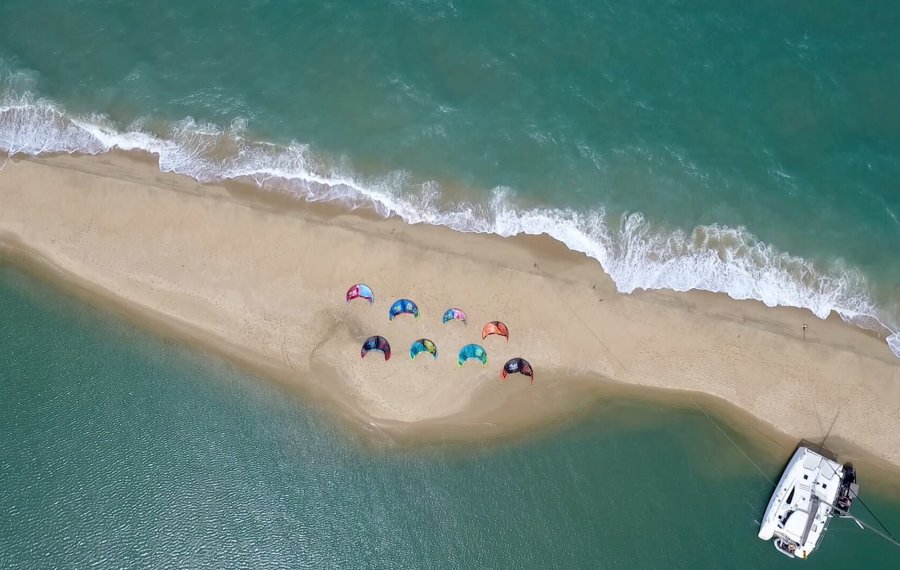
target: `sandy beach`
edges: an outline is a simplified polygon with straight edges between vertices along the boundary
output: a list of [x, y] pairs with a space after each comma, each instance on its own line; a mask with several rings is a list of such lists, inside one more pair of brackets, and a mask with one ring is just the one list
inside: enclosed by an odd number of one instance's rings
[[[841, 454], [871, 456], [887, 467], [900, 468], [900, 363], [882, 340], [833, 316], [824, 322], [808, 312], [699, 292], [618, 294], [598, 263], [546, 237], [503, 238], [383, 219], [329, 205], [308, 204], [238, 186], [202, 185], [184, 176], [160, 173], [151, 157], [114, 153], [97, 156], [12, 157], [0, 171], [0, 250], [37, 264], [148, 322], [162, 326], [330, 404], [359, 427], [398, 436], [431, 437], [497, 435], [565, 418], [614, 386], [651, 393], [657, 388], [728, 403], [787, 437], [818, 439], [834, 420], [829, 443]], [[502, 384], [497, 376], [505, 360], [520, 356], [530, 361], [537, 373], [534, 385], [518, 374]], [[388, 338], [394, 354], [388, 363], [377, 353], [360, 359], [360, 344], [372, 334]], [[490, 356], [486, 367], [473, 360], [458, 368], [456, 351], [471, 341], [481, 344]], [[388, 308], [398, 297], [414, 299], [422, 313], [418, 321], [406, 314], [389, 323]], [[436, 342], [440, 357], [409, 360], [409, 345], [423, 336]], [[377, 301], [344, 303], [346, 288], [360, 281], [372, 287]], [[509, 342], [498, 336], [480, 339], [483, 323], [500, 319], [511, 329]], [[469, 324], [440, 322], [443, 312], [453, 306], [466, 310]]]

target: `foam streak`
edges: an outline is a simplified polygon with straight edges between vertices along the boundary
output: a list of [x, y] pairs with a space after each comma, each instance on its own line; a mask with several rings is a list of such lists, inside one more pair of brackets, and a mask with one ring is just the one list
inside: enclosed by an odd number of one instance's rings
[[35, 99], [27, 94], [8, 98], [0, 107], [0, 148], [10, 154], [80, 153], [97, 155], [114, 149], [147, 151], [159, 157], [160, 170], [188, 175], [202, 182], [249, 180], [263, 188], [291, 193], [308, 201], [338, 201], [353, 207], [370, 207], [383, 216], [397, 215], [409, 224], [422, 223], [446, 226], [458, 231], [493, 233], [504, 236], [547, 234], [573, 249], [598, 260], [623, 294], [642, 289], [702, 290], [724, 293], [735, 299], [756, 299], [770, 306], [804, 307], [824, 319], [834, 310], [849, 322], [887, 334], [887, 342], [894, 354], [900, 357], [900, 337], [895, 315], [886, 315], [874, 304], [863, 274], [855, 269], [836, 262], [824, 271], [807, 260], [778, 251], [757, 239], [747, 229], [700, 225], [689, 234], [678, 230], [663, 232], [651, 226], [639, 212], [611, 220], [603, 211], [585, 212], [563, 209], [517, 207], [511, 190], [496, 188], [487, 204], [443, 204], [440, 186], [434, 182], [414, 184], [406, 173], [400, 172], [366, 181], [348, 167], [315, 155], [307, 145], [296, 143], [282, 146], [245, 139], [241, 123], [225, 131], [187, 119], [173, 125], [165, 136], [150, 135], [137, 126], [123, 132], [103, 117], [72, 118], [49, 101]]

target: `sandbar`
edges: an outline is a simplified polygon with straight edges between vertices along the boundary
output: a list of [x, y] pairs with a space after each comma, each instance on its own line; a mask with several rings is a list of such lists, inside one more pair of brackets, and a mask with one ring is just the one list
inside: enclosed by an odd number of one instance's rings
[[[0, 250], [41, 266], [142, 319], [176, 332], [329, 405], [360, 429], [401, 438], [489, 437], [565, 420], [615, 385], [626, 391], [665, 394], [689, 403], [701, 397], [726, 403], [788, 438], [820, 439], [833, 422], [829, 442], [843, 455], [868, 457], [885, 468], [900, 469], [900, 362], [877, 335], [846, 324], [835, 315], [823, 321], [804, 309], [774, 308], [713, 293], [653, 291], [621, 295], [597, 262], [545, 236], [498, 237], [380, 218], [371, 212], [303, 201], [239, 184], [203, 184], [184, 176], [160, 172], [152, 156], [114, 151], [96, 156], [5, 157], [0, 176]], [[518, 375], [500, 383], [499, 368], [511, 357], [525, 357], [536, 369], [535, 384]], [[388, 338], [394, 355], [387, 363], [377, 353], [361, 359], [360, 344], [372, 334]], [[413, 298], [422, 313], [418, 320], [405, 315], [389, 322], [388, 307], [396, 298]], [[457, 366], [456, 351], [474, 341], [488, 351], [488, 366], [473, 361]], [[436, 342], [440, 357], [408, 358], [409, 344], [423, 336]], [[348, 286], [363, 281], [374, 289], [377, 302], [344, 302]], [[481, 325], [497, 319], [510, 326], [510, 340], [495, 335], [481, 340]], [[469, 324], [440, 322], [449, 307], [464, 308]]]

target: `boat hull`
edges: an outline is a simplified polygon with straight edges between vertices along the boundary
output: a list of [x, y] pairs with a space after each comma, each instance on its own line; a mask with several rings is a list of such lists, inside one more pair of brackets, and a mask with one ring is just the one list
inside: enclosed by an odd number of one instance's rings
[[758, 535], [761, 540], [775, 540], [775, 546], [778, 551], [790, 557], [807, 558], [818, 546], [834, 512], [834, 505], [842, 490], [844, 467], [837, 462], [833, 455], [822, 449], [800, 445], [788, 463], [771, 497], [760, 525]]

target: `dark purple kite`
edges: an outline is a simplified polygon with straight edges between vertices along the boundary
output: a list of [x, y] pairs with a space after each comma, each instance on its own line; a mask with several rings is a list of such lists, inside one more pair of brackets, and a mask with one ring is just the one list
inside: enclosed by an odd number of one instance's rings
[[378, 336], [372, 336], [363, 343], [360, 354], [363, 359], [367, 353], [373, 350], [383, 352], [385, 361], [389, 360], [391, 355], [391, 348], [389, 342], [384, 337]]
[[509, 374], [520, 373], [531, 378], [531, 383], [534, 383], [534, 372], [532, 367], [524, 358], [513, 358], [507, 361], [500, 373], [500, 377], [501, 381], [505, 381]]

